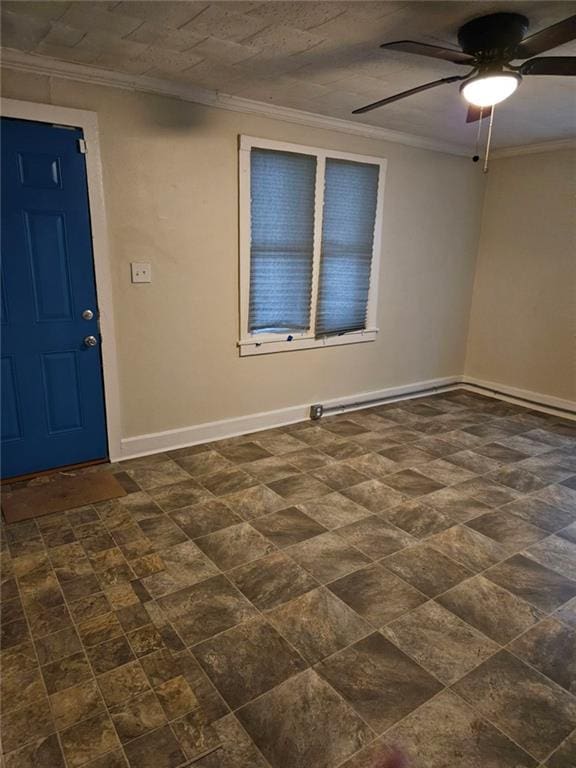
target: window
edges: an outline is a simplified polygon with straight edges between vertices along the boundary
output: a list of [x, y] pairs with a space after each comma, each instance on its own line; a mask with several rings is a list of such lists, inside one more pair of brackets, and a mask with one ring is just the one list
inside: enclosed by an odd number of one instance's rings
[[241, 355], [247, 355], [369, 341], [376, 338], [376, 307], [385, 160], [251, 138], [242, 136], [240, 147], [240, 243]]

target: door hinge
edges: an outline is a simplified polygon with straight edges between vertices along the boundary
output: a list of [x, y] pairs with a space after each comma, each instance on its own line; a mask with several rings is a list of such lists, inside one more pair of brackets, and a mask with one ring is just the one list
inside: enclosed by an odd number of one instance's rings
[[85, 139], [79, 138], [77, 141], [78, 145], [78, 149], [80, 153], [85, 154], [87, 153], [87, 145]]

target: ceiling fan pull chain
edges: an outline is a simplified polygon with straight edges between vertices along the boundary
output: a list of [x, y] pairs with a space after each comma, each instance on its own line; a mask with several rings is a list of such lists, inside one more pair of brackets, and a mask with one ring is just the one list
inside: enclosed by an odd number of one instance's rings
[[492, 134], [493, 122], [494, 118], [495, 106], [491, 105], [490, 118], [487, 138], [486, 151], [484, 160], [483, 173], [488, 173], [488, 165], [490, 149]]
[[473, 158], [473, 162], [478, 162], [479, 158], [480, 139], [482, 126], [483, 114], [483, 107], [480, 107], [479, 117], [478, 122], [477, 133], [475, 145], [475, 152]]

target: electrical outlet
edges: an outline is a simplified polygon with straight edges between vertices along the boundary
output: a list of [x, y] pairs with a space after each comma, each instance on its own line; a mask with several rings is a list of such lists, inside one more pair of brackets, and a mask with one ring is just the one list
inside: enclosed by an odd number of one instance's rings
[[151, 263], [135, 262], [131, 262], [131, 279], [132, 283], [151, 283]]
[[323, 405], [319, 404], [315, 404], [310, 407], [310, 419], [317, 420], [321, 418], [323, 414]]

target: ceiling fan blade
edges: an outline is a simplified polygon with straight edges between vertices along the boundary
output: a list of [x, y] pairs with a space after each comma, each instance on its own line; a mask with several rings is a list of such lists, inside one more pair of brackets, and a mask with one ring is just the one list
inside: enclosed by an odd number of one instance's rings
[[544, 75], [567, 76], [576, 76], [576, 57], [537, 57], [539, 58], [530, 59], [522, 64], [519, 68], [519, 72], [523, 75]]
[[466, 119], [466, 123], [470, 123], [480, 121], [478, 120], [484, 119], [490, 116], [490, 107], [486, 107], [482, 108], [470, 104], [468, 107]]
[[570, 41], [576, 39], [576, 15], [570, 17], [528, 37], [517, 47], [517, 54], [515, 58], [528, 58], [550, 50]]
[[465, 65], [471, 65], [474, 61], [473, 57], [461, 51], [413, 41], [404, 40], [388, 43], [384, 43], [380, 47], [407, 53], [415, 54], [449, 61], [453, 63]]
[[427, 90], [445, 84], [467, 79], [468, 75], [462, 76], [453, 76], [444, 78], [416, 87], [394, 95], [377, 101], [352, 111], [352, 114], [360, 114], [371, 111], [377, 108]]

